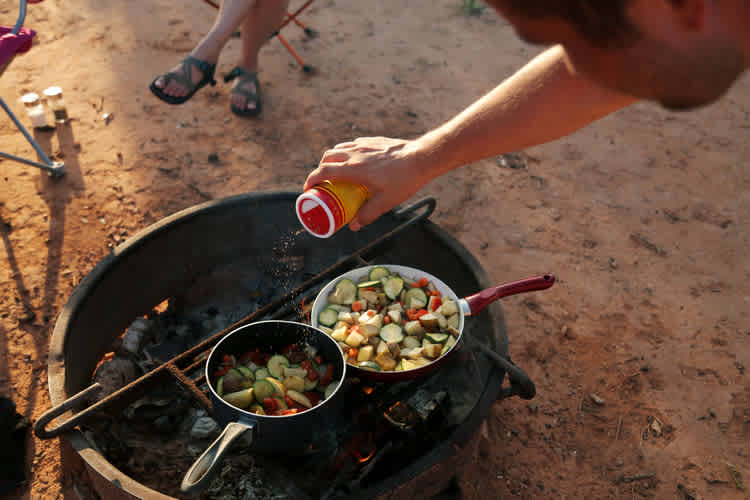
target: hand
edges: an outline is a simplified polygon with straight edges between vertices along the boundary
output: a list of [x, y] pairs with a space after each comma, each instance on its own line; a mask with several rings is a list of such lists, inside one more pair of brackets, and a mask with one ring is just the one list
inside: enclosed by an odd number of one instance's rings
[[337, 145], [325, 152], [318, 167], [310, 173], [304, 185], [304, 191], [325, 180], [338, 180], [365, 185], [370, 192], [371, 197], [358, 212], [348, 226], [355, 231], [372, 222], [384, 213], [408, 199], [430, 180], [428, 170], [419, 168], [419, 150], [417, 141], [412, 141], [380, 137], [366, 137]]

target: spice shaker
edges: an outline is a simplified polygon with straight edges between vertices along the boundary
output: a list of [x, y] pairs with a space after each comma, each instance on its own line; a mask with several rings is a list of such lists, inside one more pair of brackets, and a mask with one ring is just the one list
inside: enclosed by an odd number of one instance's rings
[[68, 114], [63, 97], [61, 88], [57, 86], [53, 86], [44, 90], [44, 94], [47, 98], [49, 106], [52, 108], [56, 123], [66, 123], [68, 119]]
[[32, 92], [25, 94], [21, 97], [21, 102], [22, 102], [34, 128], [45, 128], [48, 126], [44, 108], [38, 94]]
[[369, 198], [370, 194], [366, 186], [339, 181], [323, 181], [323, 182], [307, 190], [298, 197], [295, 204], [296, 211], [298, 218], [307, 231], [318, 238], [327, 238], [351, 221], [356, 213]]

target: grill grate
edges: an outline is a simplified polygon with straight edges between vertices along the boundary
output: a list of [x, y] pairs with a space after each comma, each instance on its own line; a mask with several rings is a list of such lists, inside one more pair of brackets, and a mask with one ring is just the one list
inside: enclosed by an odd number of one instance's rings
[[[120, 410], [170, 380], [175, 380], [184, 388], [209, 412], [213, 413], [212, 405], [207, 395], [199, 386], [205, 382], [204, 366], [207, 354], [225, 335], [239, 327], [263, 319], [279, 319], [288, 317], [296, 311], [298, 299], [307, 302], [314, 298], [325, 283], [342, 273], [359, 266], [370, 265], [368, 260], [378, 256], [378, 250], [409, 228], [426, 220], [433, 212], [436, 204], [434, 199], [428, 197], [395, 214], [405, 221], [366, 244], [282, 296], [194, 346], [97, 402], [80, 410], [61, 423], [48, 429], [51, 422], [69, 411], [80, 407], [82, 403], [101, 389], [101, 384], [95, 383], [46, 412], [35, 422], [34, 431], [39, 439], [48, 439], [57, 437], [71, 430], [96, 414], [105, 410]], [[193, 380], [189, 376], [198, 369], [203, 373]]]

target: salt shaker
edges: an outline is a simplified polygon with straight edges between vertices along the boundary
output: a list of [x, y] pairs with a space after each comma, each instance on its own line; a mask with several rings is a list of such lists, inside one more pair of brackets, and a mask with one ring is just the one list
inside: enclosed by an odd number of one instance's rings
[[321, 238], [328, 238], [345, 225], [350, 222], [361, 207], [370, 197], [370, 193], [366, 186], [339, 181], [330, 181], [326, 180], [301, 194], [297, 199], [295, 205], [297, 215], [304, 228], [312, 235]]
[[25, 93], [21, 98], [22, 102], [34, 128], [45, 128], [48, 126], [43, 105], [37, 93]]
[[44, 94], [47, 98], [49, 106], [52, 108], [56, 123], [66, 123], [68, 119], [68, 114], [63, 97], [61, 88], [57, 86], [53, 86], [44, 90]]

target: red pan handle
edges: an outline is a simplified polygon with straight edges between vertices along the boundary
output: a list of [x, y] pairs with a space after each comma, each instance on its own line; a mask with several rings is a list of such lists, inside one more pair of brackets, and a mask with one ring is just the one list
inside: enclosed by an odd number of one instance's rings
[[488, 288], [477, 293], [469, 296], [464, 299], [467, 303], [470, 311], [470, 315], [474, 315], [478, 313], [491, 303], [499, 299], [510, 295], [547, 289], [553, 285], [555, 281], [555, 276], [549, 273], [499, 285], [495, 287]]

